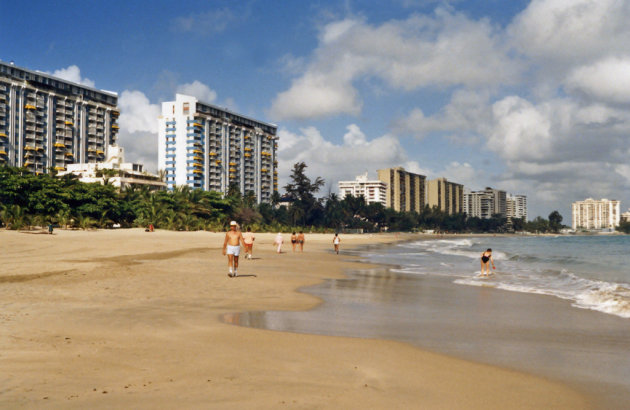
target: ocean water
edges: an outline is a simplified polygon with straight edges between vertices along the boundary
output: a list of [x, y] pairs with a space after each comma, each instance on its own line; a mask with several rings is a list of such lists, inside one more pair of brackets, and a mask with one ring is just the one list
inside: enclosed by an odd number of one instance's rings
[[[558, 236], [554, 237], [514, 236], [492, 236], [427, 240], [420, 240], [398, 244], [376, 251], [365, 250], [358, 253], [369, 261], [398, 266], [390, 270], [405, 275], [428, 275], [452, 278], [452, 282], [459, 285], [491, 287], [510, 291], [549, 295], [570, 301], [573, 307], [594, 310], [630, 319], [630, 236]], [[480, 255], [486, 248], [492, 248], [496, 269], [490, 277], [480, 277]]]

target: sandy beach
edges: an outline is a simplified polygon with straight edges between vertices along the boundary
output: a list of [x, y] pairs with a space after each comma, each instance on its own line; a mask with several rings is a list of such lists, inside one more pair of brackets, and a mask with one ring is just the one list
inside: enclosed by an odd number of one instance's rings
[[[137, 408], [298, 409], [525, 408], [589, 408], [589, 396], [561, 383], [523, 373], [428, 352], [404, 343], [382, 340], [295, 334], [235, 326], [220, 320], [238, 312], [272, 310], [305, 310], [317, 306], [321, 300], [295, 290], [301, 287], [317, 284], [328, 278], [342, 278], [346, 270], [366, 267], [331, 252], [332, 235], [308, 235], [304, 253], [294, 253], [285, 241], [284, 254], [277, 255], [272, 245], [274, 234], [258, 234], [254, 249], [254, 260], [241, 260], [240, 278], [227, 278], [226, 258], [221, 255], [222, 233], [157, 231], [150, 234], [138, 229], [105, 231], [55, 231], [54, 235], [0, 231], [3, 258], [0, 273], [0, 408]], [[392, 235], [343, 235], [342, 247], [392, 242], [403, 238]]]

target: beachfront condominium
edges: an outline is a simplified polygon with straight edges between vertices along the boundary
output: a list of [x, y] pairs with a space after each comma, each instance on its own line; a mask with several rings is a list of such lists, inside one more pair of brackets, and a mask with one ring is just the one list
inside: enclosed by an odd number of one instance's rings
[[620, 224], [620, 201], [616, 200], [610, 200], [606, 199], [596, 200], [592, 198], [588, 198], [582, 201], [577, 201], [572, 204], [572, 227], [574, 230], [583, 229], [590, 230], [613, 229]]
[[511, 218], [527, 220], [527, 199], [525, 195], [513, 195], [508, 193], [506, 197], [506, 207], [507, 217], [511, 219]]
[[368, 174], [367, 172], [363, 175], [357, 176], [354, 181], [338, 181], [339, 198], [343, 200], [346, 196], [363, 197], [367, 204], [375, 203], [379, 203], [386, 207], [387, 184], [380, 180], [368, 180]]
[[507, 217], [507, 192], [488, 187], [482, 191], [468, 191], [464, 193], [464, 210], [468, 217], [475, 217], [485, 219], [489, 219], [493, 216], [498, 215], [501, 217]]
[[463, 213], [463, 185], [448, 181], [446, 178], [438, 178], [426, 182], [426, 202], [428, 206], [436, 208], [450, 215], [450, 214]]
[[277, 126], [252, 119], [217, 106], [199, 101], [195, 97], [176, 93], [175, 101], [162, 102], [162, 114], [159, 118], [158, 155], [158, 169], [165, 171], [165, 180], [169, 189], [179, 186], [188, 186], [194, 189], [212, 190], [226, 194], [231, 186], [239, 189], [242, 194], [253, 192], [258, 203], [270, 201], [272, 193], [277, 190], [278, 181], [276, 152], [277, 148]]
[[400, 212], [407, 212], [411, 211], [418, 212], [422, 211], [425, 205], [425, 184], [426, 176], [405, 171], [403, 167], [396, 167], [394, 168], [382, 169], [377, 171], [378, 179], [387, 184], [386, 197], [386, 206]]
[[47, 173], [51, 168], [60, 171], [66, 169], [67, 165], [78, 162], [85, 163], [101, 162], [105, 159], [109, 146], [116, 142], [118, 130], [117, 120], [119, 115], [117, 104], [117, 94], [92, 88], [55, 77], [45, 73], [18, 67], [11, 63], [0, 62], [0, 164], [25, 168], [34, 173]]

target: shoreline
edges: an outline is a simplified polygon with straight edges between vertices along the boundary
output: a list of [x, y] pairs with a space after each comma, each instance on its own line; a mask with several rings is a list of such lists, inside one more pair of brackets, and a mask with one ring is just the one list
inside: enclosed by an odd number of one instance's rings
[[[364, 269], [367, 265], [331, 253], [328, 235], [308, 234], [304, 254], [293, 254], [285, 243], [286, 254], [276, 255], [271, 245], [274, 234], [257, 234], [253, 261], [241, 261], [241, 274], [256, 273], [258, 278], [227, 279], [224, 257], [219, 254], [223, 234], [128, 230], [124, 231], [66, 232], [48, 236], [0, 232], [7, 262], [0, 269], [0, 298], [3, 309], [0, 364], [7, 374], [0, 380], [5, 388], [0, 395], [0, 404], [11, 407], [153, 407], [276, 408], [284, 404], [312, 408], [414, 408], [494, 407], [531, 408], [535, 406], [589, 408], [588, 398], [571, 388], [540, 377], [432, 353], [406, 344], [386, 340], [304, 335], [238, 327], [220, 322], [221, 315], [257, 310], [307, 310], [319, 305], [321, 300], [298, 290], [331, 278], [344, 279], [346, 269]], [[401, 240], [393, 235], [343, 235], [342, 248]]]

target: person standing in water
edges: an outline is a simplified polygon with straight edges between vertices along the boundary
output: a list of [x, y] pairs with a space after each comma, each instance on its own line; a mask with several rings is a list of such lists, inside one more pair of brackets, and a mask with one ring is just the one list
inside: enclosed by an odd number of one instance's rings
[[486, 251], [481, 254], [481, 276], [487, 276], [491, 273], [489, 268], [489, 264], [492, 263], [492, 268], [495, 269], [495, 265], [492, 256], [492, 249], [488, 248]]
[[340, 239], [337, 232], [335, 235], [333, 239], [334, 251], [337, 253], [335, 254], [339, 254], [339, 249]]
[[240, 246], [242, 242], [244, 246], [244, 239], [240, 230], [236, 230], [238, 226], [236, 221], [230, 221], [230, 230], [226, 233], [223, 248], [223, 255], [227, 254], [228, 260], [228, 270], [229, 268], [228, 277], [237, 277], [238, 262], [240, 251]]

